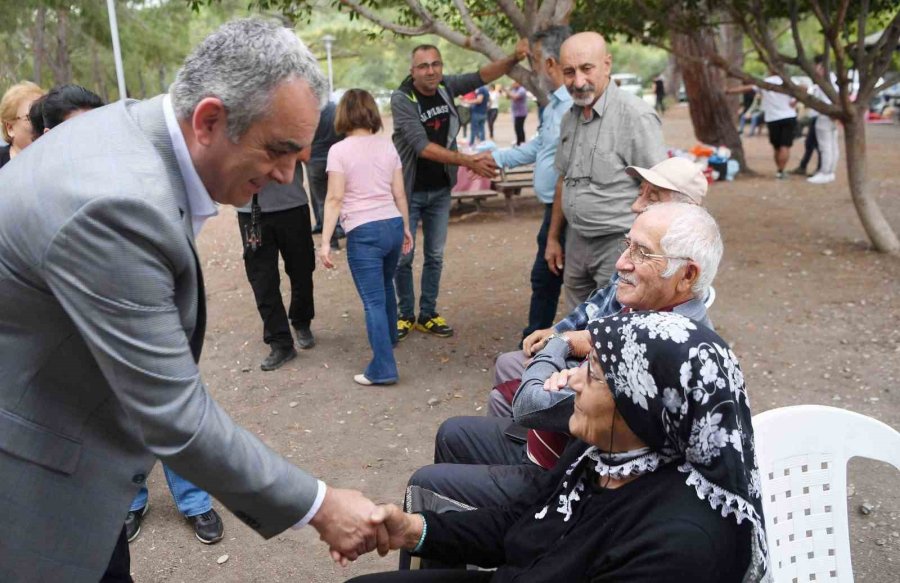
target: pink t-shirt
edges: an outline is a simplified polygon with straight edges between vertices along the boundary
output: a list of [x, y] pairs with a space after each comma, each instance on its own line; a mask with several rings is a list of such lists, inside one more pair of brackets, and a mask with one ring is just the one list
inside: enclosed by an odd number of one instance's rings
[[374, 134], [370, 136], [349, 136], [332, 146], [329, 150], [326, 169], [328, 173], [336, 172], [345, 175], [345, 192], [341, 209], [341, 224], [345, 233], [362, 224], [401, 216], [394, 201], [391, 188], [394, 171], [401, 168], [400, 158], [391, 140], [386, 137]]

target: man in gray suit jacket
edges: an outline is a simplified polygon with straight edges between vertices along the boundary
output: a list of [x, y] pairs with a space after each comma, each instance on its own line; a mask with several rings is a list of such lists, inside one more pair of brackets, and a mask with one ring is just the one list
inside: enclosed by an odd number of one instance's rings
[[[307, 523], [316, 528], [336, 558], [351, 559], [375, 546], [375, 532], [368, 519], [375, 506], [358, 492], [331, 488], [286, 461], [237, 424], [211, 399], [197, 368], [206, 324], [204, 290], [194, 237], [205, 219], [217, 213], [215, 202], [242, 206], [269, 181], [290, 183], [299, 150], [310, 145], [328, 88], [314, 59], [293, 32], [261, 19], [229, 22], [201, 43], [185, 61], [169, 94], [144, 102], [124, 101], [87, 113], [60, 126], [3, 168], [0, 178], [0, 487], [0, 582], [35, 581], [97, 582], [111, 566], [108, 579], [129, 580], [127, 545], [122, 545], [122, 525], [131, 502], [157, 458], [215, 496], [239, 518], [266, 538]], [[109, 562], [119, 536], [117, 564]]]

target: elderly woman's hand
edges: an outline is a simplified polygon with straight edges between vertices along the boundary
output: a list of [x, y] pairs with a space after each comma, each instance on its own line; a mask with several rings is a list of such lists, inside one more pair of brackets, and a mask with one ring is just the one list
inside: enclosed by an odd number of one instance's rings
[[567, 369], [554, 373], [545, 381], [543, 386], [544, 390], [552, 392], [558, 391], [567, 386], [569, 379], [579, 370], [577, 366], [576, 368]]
[[402, 548], [411, 550], [415, 548], [421, 538], [424, 527], [424, 520], [421, 514], [410, 514], [403, 512], [398, 506], [391, 504], [377, 506], [370, 518], [370, 523], [377, 527], [377, 549], [380, 556], [385, 556], [389, 551]]

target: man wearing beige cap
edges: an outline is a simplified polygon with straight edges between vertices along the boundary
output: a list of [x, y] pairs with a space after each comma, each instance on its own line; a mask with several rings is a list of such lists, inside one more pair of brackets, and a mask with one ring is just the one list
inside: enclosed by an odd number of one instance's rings
[[[667, 202], [682, 202], [704, 206], [708, 183], [699, 166], [687, 159], [675, 157], [666, 159], [648, 169], [630, 165], [625, 170], [628, 175], [641, 180], [639, 195], [631, 206], [631, 211], [638, 216], [653, 204]], [[607, 285], [592, 292], [587, 300], [552, 327], [535, 331], [523, 340], [523, 349], [501, 354], [495, 364], [495, 387], [502, 385], [512, 380], [521, 378], [527, 363], [545, 344], [551, 335], [584, 328], [589, 317], [612, 312], [617, 289], [618, 273], [610, 278]], [[494, 387], [490, 393], [487, 415], [491, 416], [512, 418], [511, 399]]]
[[673, 157], [665, 160], [648, 169], [635, 166], [626, 167], [626, 173], [630, 176], [641, 179], [639, 195], [631, 207], [632, 213], [639, 214], [645, 211], [649, 205], [659, 202], [684, 202], [703, 206], [708, 187], [708, 183], [699, 166], [684, 158]]

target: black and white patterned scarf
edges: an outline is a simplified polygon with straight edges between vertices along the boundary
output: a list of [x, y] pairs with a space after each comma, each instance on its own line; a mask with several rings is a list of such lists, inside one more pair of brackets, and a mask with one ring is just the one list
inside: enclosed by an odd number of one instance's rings
[[679, 470], [687, 475], [686, 483], [724, 517], [734, 516], [738, 524], [747, 519], [753, 524], [751, 560], [744, 582], [771, 581], [762, 508], [759, 472], [756, 461], [750, 410], [742, 372], [732, 349], [713, 331], [673, 312], [637, 312], [592, 320], [588, 327], [607, 382], [614, 396], [617, 409], [631, 430], [655, 452], [674, 453]]

